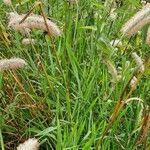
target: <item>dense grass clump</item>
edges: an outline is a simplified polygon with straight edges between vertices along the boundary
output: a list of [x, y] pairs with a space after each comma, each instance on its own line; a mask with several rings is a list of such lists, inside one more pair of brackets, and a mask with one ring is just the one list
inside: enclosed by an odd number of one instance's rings
[[[122, 1], [114, 0], [78, 0], [74, 1], [50, 0], [39, 1], [33, 0], [20, 0], [8, 1], [0, 1], [0, 144], [1, 150], [13, 150], [11, 149], [24, 150], [23, 146], [29, 143], [42, 150], [79, 150], [77, 149], [88, 150], [94, 149], [101, 150], [117, 150], [150, 149], [150, 83], [149, 79], [150, 75], [149, 27], [150, 19], [150, 4], [146, 5], [139, 0], [126, 0]], [[15, 58], [24, 62], [23, 68], [18, 66], [18, 62], [14, 61]], [[131, 37], [125, 37], [124, 29], [128, 29], [128, 34]], [[146, 8], [147, 13], [141, 11], [145, 11], [142, 7]], [[142, 24], [142, 20], [147, 21]], [[137, 17], [140, 13], [140, 19]], [[131, 25], [129, 29], [128, 23]]]

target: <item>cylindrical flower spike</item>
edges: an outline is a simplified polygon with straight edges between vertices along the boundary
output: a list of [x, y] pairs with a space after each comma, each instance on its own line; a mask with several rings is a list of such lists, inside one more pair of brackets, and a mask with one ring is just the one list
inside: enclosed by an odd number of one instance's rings
[[127, 22], [125, 24], [121, 30], [124, 35], [129, 37], [136, 33], [138, 31], [142, 29], [143, 27], [144, 26], [150, 22], [150, 4], [147, 4], [143, 9], [138, 12]]
[[122, 45], [122, 41], [121, 43], [120, 39], [115, 39], [117, 40], [113, 40], [109, 43], [114, 47], [121, 47]]
[[78, 0], [69, 0], [69, 3], [72, 5], [77, 4]]
[[38, 140], [34, 138], [31, 138], [29, 139], [23, 143], [18, 146], [17, 149], [18, 150], [38, 150], [39, 148], [39, 144]]
[[131, 79], [130, 84], [131, 88], [136, 88], [137, 80], [137, 78], [135, 76]]
[[[8, 26], [13, 28], [14, 30], [23, 31], [25, 32], [25, 29], [28, 29], [29, 30], [34, 28], [43, 30], [48, 32], [43, 16], [33, 14], [29, 15], [21, 24], [20, 22], [26, 15], [24, 14], [20, 15], [16, 13], [12, 12], [11, 11], [9, 19], [9, 23]], [[59, 36], [61, 35], [61, 31], [57, 25], [48, 19], [46, 19], [46, 20], [48, 27], [49, 30], [51, 35], [54, 36]]]
[[18, 15], [18, 13], [16, 12], [13, 12], [9, 13], [9, 15], [8, 20], [9, 18], [8, 27], [9, 27], [13, 28], [15, 31], [19, 31], [21, 34], [25, 35], [29, 35], [29, 34], [31, 30], [28, 28], [26, 28], [19, 24], [19, 23], [23, 18], [25, 16]]
[[35, 39], [25, 38], [22, 40], [22, 44], [25, 45], [35, 44], [36, 40], [35, 42]]
[[150, 46], [150, 27], [149, 27], [147, 32], [146, 43], [147, 44], [149, 44]]
[[4, 0], [2, 1], [6, 4], [5, 5], [11, 6], [9, 5], [13, 5], [12, 4], [11, 0]]
[[144, 72], [145, 69], [144, 64], [140, 56], [138, 56], [136, 52], [133, 52], [132, 55], [133, 59], [134, 59], [137, 66], [139, 72]]
[[20, 58], [13, 58], [9, 59], [1, 59], [0, 62], [0, 71], [7, 70], [13, 70], [25, 67], [27, 64], [28, 63], [24, 62], [26, 61]]
[[107, 65], [108, 71], [111, 75], [112, 79], [112, 80], [110, 81], [115, 82], [119, 79], [118, 77], [118, 73], [116, 67], [108, 60], [104, 63]]

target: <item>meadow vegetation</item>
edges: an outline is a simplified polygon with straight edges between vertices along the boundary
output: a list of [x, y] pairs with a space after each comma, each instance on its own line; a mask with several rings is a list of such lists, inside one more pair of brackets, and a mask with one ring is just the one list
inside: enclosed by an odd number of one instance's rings
[[[150, 39], [149, 35], [150, 31], [149, 25], [150, 19], [150, 5], [138, 0], [80, 0], [76, 1], [72, 0], [45, 0], [41, 1], [31, 0], [13, 0], [12, 1], [2, 0], [0, 2], [0, 149], [5, 150], [26, 150], [17, 146], [30, 138], [36, 143], [35, 139], [39, 141], [37, 148], [41, 150], [95, 150], [134, 150], [132, 149], [146, 150], [150, 149], [150, 79]], [[143, 11], [138, 13], [144, 7]], [[135, 18], [131, 19], [134, 14]]]

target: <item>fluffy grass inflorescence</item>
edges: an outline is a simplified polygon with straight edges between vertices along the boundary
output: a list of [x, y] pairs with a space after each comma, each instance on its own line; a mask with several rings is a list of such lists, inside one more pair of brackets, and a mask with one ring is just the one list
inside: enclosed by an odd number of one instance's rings
[[109, 43], [114, 47], [121, 47], [123, 45], [121, 41], [118, 39], [114, 40], [113, 40]]
[[118, 73], [116, 68], [110, 61], [106, 61], [105, 64], [107, 65], [108, 71], [111, 75], [111, 79], [113, 79], [110, 81], [115, 82], [119, 79], [118, 77]]
[[11, 0], [3, 0], [3, 2], [7, 5], [12, 5], [12, 4]]
[[35, 39], [25, 38], [22, 40], [22, 44], [25, 45], [35, 44], [36, 40]]
[[137, 78], [135, 76], [131, 79], [130, 84], [130, 85], [133, 89], [136, 85], [137, 83]]
[[146, 44], [150, 45], [150, 28], [149, 26], [147, 33], [146, 40]]
[[29, 139], [23, 143], [18, 146], [17, 149], [18, 150], [38, 150], [39, 148], [39, 143], [37, 139], [31, 138]]
[[140, 56], [139, 57], [135, 51], [134, 53], [133, 51], [132, 56], [136, 63], [137, 67], [137, 68], [139, 71], [140, 72], [144, 72], [145, 68], [144, 66], [144, 62], [142, 60]]
[[68, 0], [71, 5], [77, 4], [79, 0]]
[[[29, 34], [30, 30], [34, 29], [34, 28], [43, 30], [48, 32], [48, 30], [45, 23], [43, 16], [38, 15], [34, 14], [29, 15], [21, 24], [20, 21], [27, 15], [25, 14], [19, 15], [19, 14], [15, 12], [11, 12], [9, 15], [9, 20], [8, 27], [12, 27], [14, 30], [19, 31], [25, 34]], [[57, 25], [50, 20], [48, 19], [46, 19], [47, 24], [51, 35], [54, 36], [59, 36], [61, 35], [61, 31]]]
[[136, 33], [137, 31], [141, 30], [144, 26], [150, 22], [150, 4], [146, 4], [148, 5], [144, 6], [144, 8], [138, 12], [128, 21], [127, 21], [121, 30], [122, 32], [125, 36], [129, 36], [129, 37]]
[[10, 14], [9, 12], [8, 18], [9, 20], [8, 25], [9, 29], [10, 27], [17, 31], [21, 32], [23, 35], [29, 35], [29, 34], [31, 31], [32, 30], [19, 24], [19, 22], [23, 19], [24, 15], [22, 16], [17, 14], [19, 13], [15, 12], [11, 12]]
[[9, 59], [1, 59], [0, 62], [0, 71], [7, 70], [12, 70], [22, 68], [23, 68], [28, 64], [25, 62], [26, 61], [20, 58], [11, 58]]

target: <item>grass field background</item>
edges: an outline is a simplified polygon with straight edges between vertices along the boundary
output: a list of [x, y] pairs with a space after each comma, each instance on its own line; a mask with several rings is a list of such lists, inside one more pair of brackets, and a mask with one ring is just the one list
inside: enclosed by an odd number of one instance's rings
[[[123, 3], [115, 3], [114, 7], [116, 8], [117, 20], [112, 20], [109, 13], [110, 6], [109, 5], [110, 1], [105, 1], [99, 0], [80, 0], [76, 5], [69, 5], [68, 1], [56, 0], [43, 0], [45, 14], [60, 27], [62, 31], [62, 36], [57, 38], [50, 38], [46, 32], [34, 29], [29, 36], [37, 40], [35, 45], [24, 46], [21, 42], [23, 37], [20, 33], [8, 28], [8, 13], [14, 10], [10, 7], [6, 6], [0, 0], [0, 59], [4, 58], [19, 57], [25, 59], [28, 64], [25, 68], [15, 71], [8, 71], [0, 72], [0, 135], [1, 149], [15, 149], [21, 143], [30, 138], [37, 138], [41, 144], [40, 149], [45, 150], [55, 149], [60, 150], [79, 150], [77, 149], [87, 150], [96, 149], [96, 146], [109, 122], [110, 117], [114, 111], [117, 102], [124, 88], [132, 76], [136, 65], [131, 55], [132, 52], [137, 52], [144, 61], [149, 51], [149, 45], [145, 45], [145, 38], [147, 26], [141, 31], [130, 39], [122, 36], [120, 30], [125, 22], [139, 10], [143, 7], [139, 0], [124, 0]], [[143, 109], [149, 106], [150, 94], [150, 72], [148, 71], [140, 81], [135, 91], [131, 94], [130, 98], [137, 97], [144, 101], [132, 101], [126, 104], [120, 112], [119, 115], [104, 138], [101, 143], [101, 150], [131, 150], [139, 137], [140, 129], [143, 116]], [[25, 0], [19, 1], [15, 0], [12, 2], [16, 11], [20, 14], [28, 12], [34, 4], [35, 0]], [[103, 61], [107, 60], [114, 64], [122, 77], [116, 82], [112, 82], [112, 77], [109, 72], [107, 66]], [[121, 39], [123, 45], [115, 48], [109, 43], [116, 39]], [[141, 150], [149, 147], [150, 137], [148, 136], [147, 141], [137, 148]], [[42, 14], [38, 6], [33, 12], [37, 14]], [[19, 4], [17, 8], [15, 4]]]

